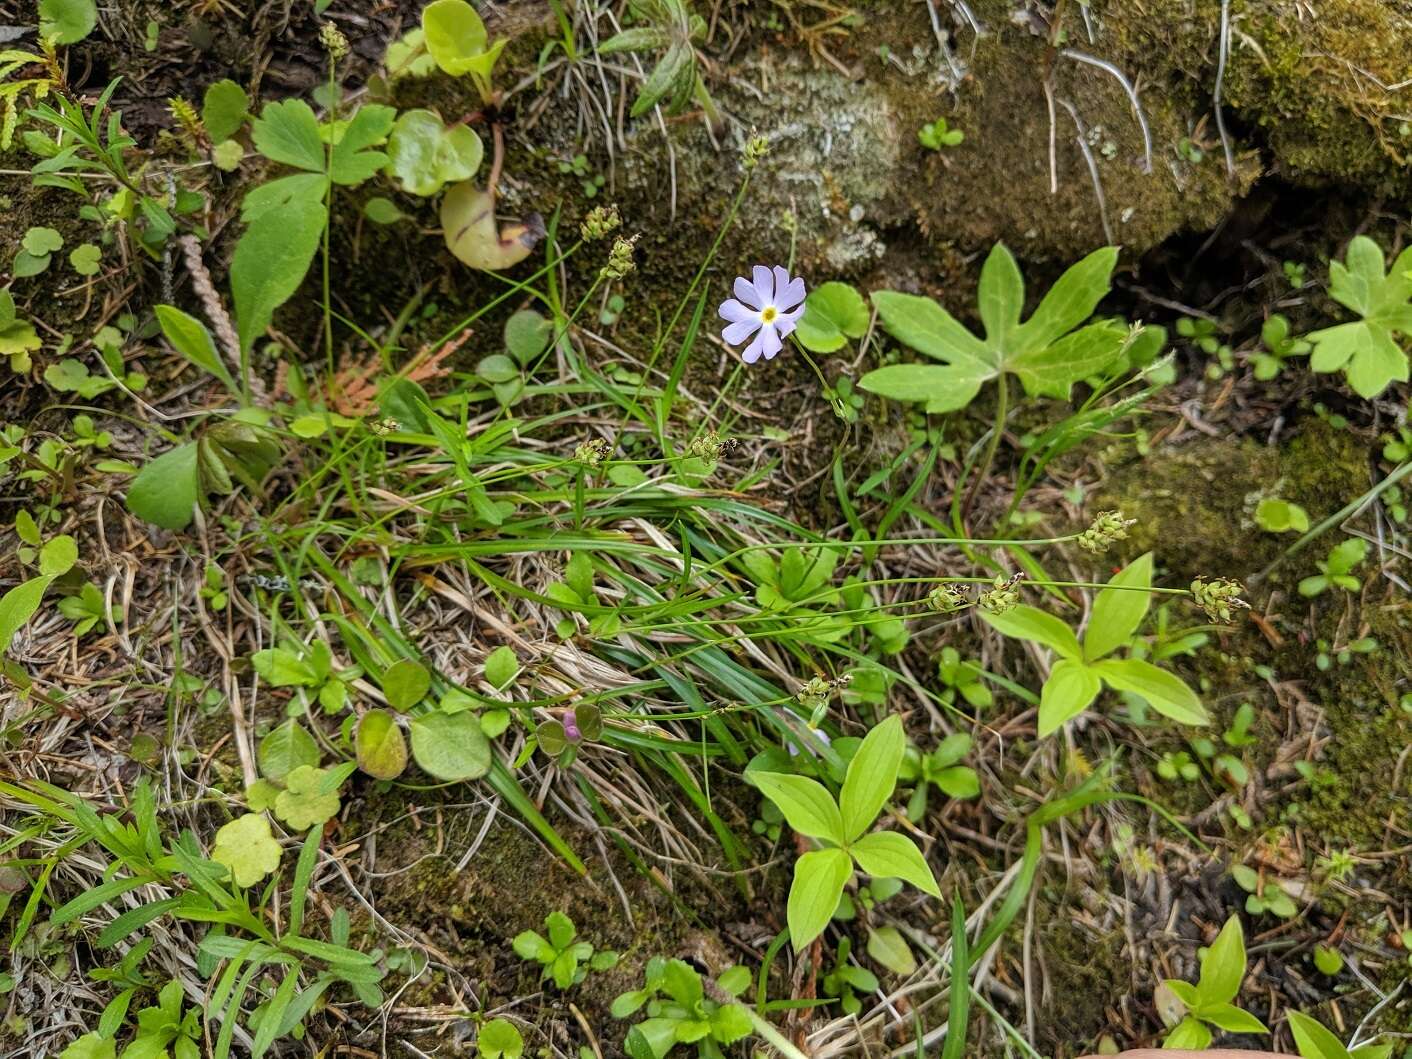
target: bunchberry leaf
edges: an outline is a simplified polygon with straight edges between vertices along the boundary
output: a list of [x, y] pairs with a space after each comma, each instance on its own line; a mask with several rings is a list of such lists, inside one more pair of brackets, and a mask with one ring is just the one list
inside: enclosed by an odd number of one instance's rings
[[843, 826], [843, 844], [852, 843], [870, 827], [893, 792], [907, 740], [899, 717], [894, 713], [874, 727], [863, 740], [848, 767], [839, 802]]
[[1198, 725], [1209, 724], [1209, 717], [1195, 692], [1178, 677], [1146, 661], [1137, 659], [1105, 659], [1094, 664], [1094, 668], [1109, 685], [1121, 691], [1130, 691], [1142, 697], [1155, 711], [1183, 724]]
[[746, 774], [750, 781], [778, 807], [792, 829], [804, 835], [829, 841], [839, 845], [847, 844], [844, 823], [837, 804], [827, 790], [818, 782], [810, 778], [791, 774], [753, 771]]
[[940, 897], [940, 891], [930, 868], [918, 847], [906, 836], [890, 831], [879, 831], [864, 836], [851, 845], [850, 850], [859, 867], [870, 876], [902, 879], [933, 896]]
[[1060, 619], [1037, 608], [1022, 604], [1000, 613], [982, 611], [981, 616], [990, 625], [1006, 636], [1040, 643], [1056, 651], [1064, 659], [1080, 659], [1084, 653], [1072, 629]]
[[1038, 733], [1040, 737], [1048, 736], [1088, 708], [1101, 690], [1102, 682], [1098, 674], [1093, 668], [1078, 660], [1065, 658], [1056, 662], [1042, 689], [1038, 720]]
[[1110, 579], [1107, 587], [1099, 591], [1095, 599], [1083, 642], [1083, 656], [1088, 662], [1103, 658], [1130, 641], [1148, 611], [1151, 595], [1150, 591], [1153, 563], [1151, 552], [1139, 557]]
[[845, 884], [852, 873], [852, 862], [848, 854], [840, 849], [824, 849], [803, 854], [796, 862], [794, 876], [787, 903], [787, 919], [792, 947], [800, 953], [823, 932], [838, 905]]

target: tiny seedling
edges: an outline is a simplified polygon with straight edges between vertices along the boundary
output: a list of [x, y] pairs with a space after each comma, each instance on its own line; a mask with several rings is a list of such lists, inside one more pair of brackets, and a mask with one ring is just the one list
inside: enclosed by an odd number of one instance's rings
[[938, 117], [935, 121], [924, 124], [918, 129], [918, 139], [922, 146], [933, 151], [960, 145], [966, 139], [962, 129], [949, 127], [946, 117]]
[[[624, 993], [614, 999], [610, 1011], [615, 1018], [628, 1018], [644, 1008], [648, 1017], [631, 1028], [624, 1042], [624, 1049], [631, 1059], [662, 1059], [679, 1043], [696, 1043], [698, 1059], [723, 1059], [722, 1047], [728, 1046], [748, 1035], [755, 1026], [747, 1009], [739, 1003], [719, 1001], [706, 995], [701, 975], [683, 960], [652, 957], [646, 964], [644, 988]], [[748, 968], [735, 965], [723, 972], [715, 981], [720, 994], [733, 998], [741, 994], [752, 982]]]
[[1282, 314], [1274, 313], [1262, 325], [1261, 338], [1264, 349], [1251, 355], [1255, 379], [1267, 382], [1280, 374], [1286, 360], [1292, 357], [1307, 355], [1311, 349], [1311, 345], [1307, 340], [1291, 336], [1289, 321]]
[[1169, 781], [1195, 782], [1200, 777], [1200, 768], [1192, 759], [1189, 753], [1183, 751], [1164, 752], [1154, 769], [1160, 777]]
[[1278, 883], [1266, 879], [1262, 873], [1240, 864], [1231, 867], [1232, 877], [1247, 894], [1245, 906], [1247, 912], [1252, 915], [1269, 914], [1281, 918], [1291, 918], [1298, 911], [1291, 898]]
[[834, 965], [824, 977], [822, 984], [824, 994], [837, 999], [845, 1015], [856, 1016], [861, 1011], [862, 1005], [856, 993], [871, 994], [879, 988], [879, 981], [872, 972], [851, 961], [851, 940], [845, 936], [838, 943]]
[[1307, 598], [1315, 598], [1332, 587], [1347, 592], [1357, 592], [1363, 582], [1352, 573], [1366, 558], [1369, 544], [1361, 538], [1349, 538], [1331, 548], [1325, 560], [1315, 563], [1320, 573], [1302, 579], [1298, 585], [1299, 594]]
[[1262, 499], [1257, 506], [1254, 517], [1257, 525], [1263, 530], [1274, 533], [1295, 532], [1302, 533], [1308, 531], [1310, 524], [1308, 514], [1300, 505], [1280, 499], [1268, 497]]
[[1212, 1040], [1211, 1027], [1234, 1033], [1269, 1033], [1268, 1029], [1258, 1018], [1234, 1004], [1246, 971], [1247, 962], [1242, 929], [1238, 917], [1232, 916], [1226, 923], [1216, 939], [1201, 956], [1199, 980], [1195, 985], [1178, 980], [1166, 980], [1163, 985], [1182, 1002], [1186, 1012], [1163, 1042], [1163, 1048], [1200, 1050], [1208, 1047]]
[[616, 966], [618, 953], [606, 950], [595, 952], [593, 944], [585, 941], [576, 941], [576, 927], [568, 916], [560, 912], [552, 912], [544, 920], [547, 937], [530, 930], [523, 931], [513, 939], [513, 949], [523, 960], [539, 962], [542, 966], [542, 978], [551, 979], [561, 991], [582, 982], [590, 971], [604, 971]]
[[942, 740], [934, 750], [924, 753], [914, 747], [907, 747], [899, 772], [899, 780], [915, 784], [915, 789], [907, 804], [906, 811], [907, 818], [915, 823], [921, 821], [926, 812], [930, 788], [934, 786], [949, 798], [968, 799], [977, 797], [980, 792], [979, 778], [974, 770], [958, 763], [971, 751], [972, 739], [967, 733], [956, 733]]
[[948, 646], [943, 648], [938, 661], [938, 677], [942, 685], [941, 699], [949, 705], [955, 705], [958, 696], [973, 707], [984, 710], [993, 704], [993, 694], [981, 677], [983, 671], [978, 662], [963, 659], [955, 648]]

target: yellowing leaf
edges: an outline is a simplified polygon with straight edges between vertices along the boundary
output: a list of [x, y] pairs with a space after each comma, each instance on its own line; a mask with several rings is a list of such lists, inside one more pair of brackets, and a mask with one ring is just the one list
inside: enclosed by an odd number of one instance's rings
[[253, 886], [278, 868], [281, 852], [279, 844], [273, 836], [268, 818], [262, 813], [248, 813], [224, 825], [217, 832], [210, 859], [227, 867], [237, 885], [244, 887]]

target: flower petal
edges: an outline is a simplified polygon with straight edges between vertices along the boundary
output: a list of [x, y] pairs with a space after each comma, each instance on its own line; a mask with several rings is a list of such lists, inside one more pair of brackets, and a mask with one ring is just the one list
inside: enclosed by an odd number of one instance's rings
[[736, 299], [727, 299], [718, 307], [718, 314], [720, 318], [733, 323], [748, 319], [759, 319], [759, 309], [752, 309]]
[[787, 271], [779, 266], [775, 266], [774, 271], [775, 283], [773, 304], [780, 310], [791, 309], [803, 300], [806, 292], [804, 280], [800, 277], [791, 279]]
[[752, 364], [759, 360], [761, 355], [763, 339], [765, 334], [770, 332], [771, 328], [765, 327], [761, 332], [746, 348], [742, 353], [742, 360], [747, 364]]
[[747, 319], [731, 322], [721, 333], [722, 337], [728, 344], [737, 345], [753, 334], [762, 326], [762, 322], [757, 315], [753, 315]]
[[781, 349], [783, 344], [780, 336], [773, 325], [767, 325], [762, 328], [759, 338], [763, 344], [763, 353], [766, 360], [772, 359]]
[[801, 305], [792, 311], [779, 313], [773, 324], [781, 337], [786, 337], [796, 330], [798, 320], [805, 313], [805, 307]]
[[753, 280], [756, 291], [762, 300], [761, 304], [762, 308], [767, 305], [773, 304], [774, 296], [774, 279], [770, 269], [762, 265], [753, 266]]
[[766, 303], [757, 292], [755, 286], [748, 280], [743, 277], [738, 277], [734, 282], [734, 291], [736, 298], [746, 305], [757, 310], [763, 309]]

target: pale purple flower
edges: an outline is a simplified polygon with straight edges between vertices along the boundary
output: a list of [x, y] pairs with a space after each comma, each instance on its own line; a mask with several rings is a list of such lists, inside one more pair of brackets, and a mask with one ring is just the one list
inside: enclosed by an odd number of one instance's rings
[[728, 322], [721, 335], [728, 344], [737, 345], [755, 335], [741, 355], [745, 363], [754, 363], [763, 356], [766, 360], [772, 359], [782, 348], [784, 338], [794, 331], [798, 318], [804, 313], [805, 284], [801, 277], [792, 278], [784, 268], [758, 265], [753, 267], [753, 281], [740, 277], [735, 280], [734, 291], [736, 297], [725, 301], [719, 307], [719, 316]]

